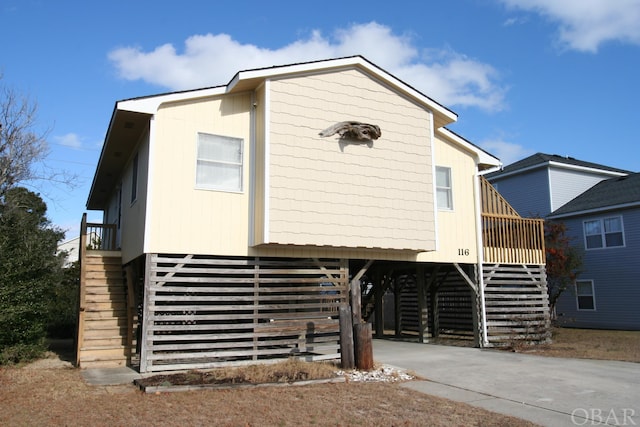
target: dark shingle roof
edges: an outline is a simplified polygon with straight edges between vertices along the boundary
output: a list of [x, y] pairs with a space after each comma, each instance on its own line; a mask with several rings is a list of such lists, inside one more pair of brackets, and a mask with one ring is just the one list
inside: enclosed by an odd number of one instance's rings
[[600, 182], [584, 192], [555, 211], [548, 216], [552, 217], [610, 207], [618, 207], [632, 204], [636, 204], [640, 205], [640, 173], [635, 173], [626, 176], [608, 179]]
[[484, 176], [488, 179], [495, 178], [506, 174], [510, 174], [520, 170], [524, 170], [536, 167], [541, 167], [551, 162], [559, 163], [574, 166], [596, 169], [609, 172], [627, 174], [634, 172], [621, 169], [576, 159], [571, 157], [552, 154], [537, 153], [526, 158], [503, 167], [502, 170], [491, 173]]

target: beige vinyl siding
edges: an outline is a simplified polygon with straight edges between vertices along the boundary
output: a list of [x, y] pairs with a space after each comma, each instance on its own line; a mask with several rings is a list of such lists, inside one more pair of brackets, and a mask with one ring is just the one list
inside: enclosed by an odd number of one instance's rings
[[[392, 251], [388, 250], [305, 247], [281, 246], [256, 248], [249, 253], [254, 256], [269, 256], [368, 259], [392, 260], [403, 261], [477, 263], [475, 208], [474, 198], [475, 188], [475, 173], [476, 167], [473, 154], [463, 150], [456, 144], [436, 134], [434, 152], [437, 166], [451, 167], [453, 191], [453, 211], [438, 211], [437, 215], [438, 233], [438, 250], [429, 252]], [[465, 249], [469, 249], [469, 254], [465, 256]], [[461, 248], [463, 253], [458, 253]]]
[[[253, 93], [231, 94], [217, 97], [162, 105], [156, 115], [152, 152], [153, 162], [146, 252], [211, 254], [229, 256], [269, 256], [400, 260], [434, 262], [476, 262], [474, 206], [473, 200], [475, 163], [472, 156], [453, 143], [438, 140], [432, 148], [431, 113], [358, 71], [348, 71], [336, 75], [322, 74], [267, 82]], [[244, 139], [243, 174], [243, 191], [238, 193], [195, 189], [196, 147], [198, 131]], [[337, 137], [319, 138], [318, 132], [342, 120], [355, 120], [380, 125], [383, 137], [370, 144], [342, 144]], [[434, 211], [433, 164], [452, 167], [454, 210], [446, 213]], [[139, 192], [148, 157], [140, 156]], [[438, 252], [432, 252], [436, 247], [436, 214], [438, 219]], [[457, 256], [459, 248], [470, 250], [469, 255]], [[134, 222], [133, 228], [143, 229], [144, 224]], [[122, 194], [126, 205], [130, 194]], [[147, 194], [139, 193], [139, 202]]]
[[[419, 251], [435, 250], [435, 226], [432, 169], [431, 136], [432, 114], [356, 69], [338, 73], [322, 74], [272, 81], [270, 85], [270, 131], [268, 135], [270, 173], [267, 181], [269, 202], [267, 243], [322, 246], [376, 248]], [[381, 138], [371, 143], [343, 144], [336, 136], [321, 138], [317, 133], [337, 122], [353, 120], [379, 125], [382, 131]]]
[[434, 154], [436, 166], [451, 167], [453, 210], [438, 210], [437, 214], [438, 232], [438, 250], [434, 252], [422, 253], [418, 256], [418, 261], [440, 262], [477, 263], [476, 222], [476, 209], [474, 200], [476, 167], [474, 157], [459, 146], [436, 133]]
[[[152, 149], [154, 165], [152, 172], [151, 223], [149, 229], [147, 252], [220, 254], [225, 255], [243, 255], [247, 253], [249, 222], [249, 162], [251, 93], [245, 93], [236, 95], [166, 104], [160, 107], [156, 115], [155, 145]], [[208, 133], [244, 139], [243, 164], [243, 192], [227, 192], [195, 188], [197, 137], [198, 132]]]
[[[120, 230], [122, 246], [121, 249], [123, 263], [127, 263], [143, 253], [146, 207], [148, 184], [149, 146], [149, 133], [145, 132], [137, 148], [133, 152], [131, 157], [128, 162], [123, 175], [122, 182], [121, 230]], [[136, 200], [132, 203], [131, 199], [133, 172], [133, 160], [137, 153], [138, 157], [137, 186]], [[114, 198], [115, 204], [115, 215], [113, 223], [117, 223], [117, 194]]]

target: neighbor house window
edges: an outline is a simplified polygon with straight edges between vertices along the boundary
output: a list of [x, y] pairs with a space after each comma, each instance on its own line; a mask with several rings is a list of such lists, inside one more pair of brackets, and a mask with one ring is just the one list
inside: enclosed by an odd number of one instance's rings
[[131, 193], [131, 198], [130, 200], [132, 204], [137, 198], [138, 175], [138, 165], [139, 159], [138, 154], [137, 152], [134, 158], [133, 157], [132, 170]]
[[436, 166], [436, 186], [437, 208], [445, 210], [453, 210], [451, 178], [451, 168]]
[[613, 217], [594, 220], [584, 221], [585, 245], [587, 249], [592, 249], [614, 247], [624, 246], [623, 226], [621, 216]]
[[198, 133], [197, 159], [196, 182], [196, 188], [228, 191], [242, 191], [243, 154], [243, 139], [203, 133]]
[[582, 280], [576, 282], [576, 290], [577, 306], [578, 310], [595, 310], [595, 298], [593, 286], [593, 281], [589, 280]]

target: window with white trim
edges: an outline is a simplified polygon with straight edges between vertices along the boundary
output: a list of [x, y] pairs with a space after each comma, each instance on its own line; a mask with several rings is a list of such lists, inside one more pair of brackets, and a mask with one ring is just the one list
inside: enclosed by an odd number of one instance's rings
[[437, 208], [444, 210], [453, 210], [451, 177], [451, 168], [447, 167], [436, 166], [436, 190]]
[[576, 292], [577, 306], [578, 310], [595, 310], [595, 297], [593, 285], [593, 280], [580, 280], [576, 282]]
[[243, 168], [243, 139], [204, 133], [198, 133], [197, 152], [196, 183], [196, 187], [200, 189], [207, 189], [234, 192], [241, 192], [243, 184], [242, 182]]
[[622, 220], [622, 216], [617, 216], [593, 220], [585, 221], [584, 222], [585, 245], [586, 249], [594, 249], [624, 246], [624, 237]]

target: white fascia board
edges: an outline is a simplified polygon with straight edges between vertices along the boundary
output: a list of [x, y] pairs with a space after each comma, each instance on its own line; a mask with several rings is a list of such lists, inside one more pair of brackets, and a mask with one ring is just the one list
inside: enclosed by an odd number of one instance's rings
[[499, 159], [489, 154], [475, 146], [446, 128], [440, 128], [436, 131], [452, 141], [461, 146], [468, 151], [474, 153], [479, 164], [485, 164], [490, 165], [496, 167], [501, 167], [502, 163]]
[[578, 171], [595, 173], [612, 177], [619, 177], [628, 175], [627, 173], [612, 171], [601, 169], [569, 164], [553, 161], [548, 161], [508, 172], [494, 178], [495, 179], [502, 179], [511, 176], [538, 169], [552, 166], [557, 168]]
[[457, 121], [457, 114], [445, 107], [383, 70], [361, 57], [345, 58], [281, 66], [238, 72], [227, 85], [209, 88], [170, 93], [161, 95], [124, 100], [117, 103], [117, 109], [150, 114], [154, 114], [162, 103], [220, 95], [230, 92], [241, 80], [260, 79], [270, 79], [278, 76], [308, 73], [338, 68], [355, 67], [362, 68], [383, 82], [403, 92], [410, 97], [453, 122]]
[[227, 92], [227, 86], [220, 86], [218, 87], [181, 92], [170, 93], [162, 95], [130, 99], [117, 102], [116, 109], [120, 110], [151, 114], [155, 114], [162, 103], [172, 102], [221, 95]]
[[619, 177], [628, 175], [627, 173], [612, 171], [601, 169], [569, 164], [561, 163], [562, 162], [548, 161], [549, 166], [553, 166], [559, 168], [579, 171], [590, 172], [607, 175], [614, 177]]
[[336, 59], [296, 64], [272, 67], [253, 70], [240, 71], [228, 85], [231, 89], [238, 81], [242, 80], [258, 78], [272, 78], [280, 75], [297, 74], [319, 71], [319, 70], [359, 65], [365, 66], [365, 62], [362, 58], [356, 57]]
[[452, 122], [457, 121], [457, 114], [436, 102], [385, 71], [373, 65], [362, 57], [352, 57], [322, 61], [253, 70], [241, 71], [235, 75], [231, 82], [227, 86], [230, 92], [241, 80], [258, 79], [271, 79], [279, 76], [309, 73], [338, 68], [357, 67], [365, 68], [368, 73], [376, 76], [381, 81], [403, 92], [427, 107], [431, 110], [446, 117]]

